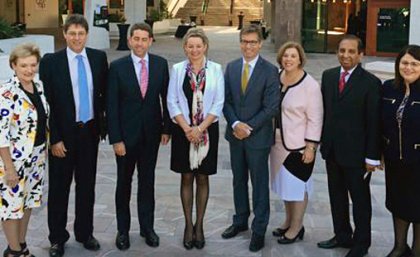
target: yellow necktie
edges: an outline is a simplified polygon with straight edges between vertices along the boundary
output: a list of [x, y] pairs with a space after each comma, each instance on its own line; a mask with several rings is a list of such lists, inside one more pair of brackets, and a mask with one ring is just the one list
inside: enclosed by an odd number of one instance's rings
[[249, 74], [249, 65], [250, 64], [246, 63], [244, 65], [243, 73], [242, 71], [241, 85], [242, 93], [245, 93], [247, 87]]

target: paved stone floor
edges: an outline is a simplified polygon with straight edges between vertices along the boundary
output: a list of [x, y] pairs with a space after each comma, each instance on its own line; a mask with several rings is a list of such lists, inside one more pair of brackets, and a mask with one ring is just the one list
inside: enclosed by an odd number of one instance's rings
[[[306, 231], [304, 240], [291, 245], [279, 245], [271, 234], [272, 229], [279, 225], [284, 216], [284, 206], [277, 196], [272, 193], [270, 202], [271, 208], [270, 222], [266, 235], [266, 247], [261, 251], [254, 253], [248, 251], [250, 231], [243, 233], [233, 239], [223, 240], [220, 235], [225, 228], [230, 225], [233, 212], [232, 181], [227, 141], [220, 137], [218, 173], [210, 178], [210, 196], [205, 221], [206, 247], [202, 250], [186, 251], [182, 245], [184, 222], [179, 194], [180, 176], [169, 170], [170, 146], [161, 147], [156, 173], [156, 200], [155, 229], [161, 239], [159, 248], [149, 248], [139, 234], [136, 207], [136, 196], [137, 186], [134, 182], [132, 193], [132, 220], [130, 236], [131, 248], [125, 252], [118, 251], [114, 245], [116, 230], [114, 195], [116, 180], [116, 167], [112, 149], [106, 141], [100, 144], [96, 192], [94, 234], [101, 243], [101, 250], [97, 252], [89, 252], [76, 242], [73, 235], [67, 243], [65, 257], [79, 257], [108, 256], [112, 257], [127, 256], [154, 256], [158, 257], [175, 256], [238, 256], [319, 257], [336, 257], [345, 256], [345, 249], [324, 250], [317, 248], [316, 243], [332, 236], [332, 225], [327, 188], [327, 180], [324, 163], [318, 153], [314, 174], [314, 191], [309, 203], [304, 221]], [[371, 185], [373, 210], [372, 227], [372, 246], [369, 251], [369, 257], [383, 257], [392, 247], [393, 242], [392, 221], [390, 213], [384, 207], [385, 193], [383, 172], [376, 172], [372, 177]], [[209, 58], [224, 65], [231, 60], [240, 56], [237, 30], [227, 27], [204, 27], [210, 39]], [[45, 198], [43, 207], [35, 211], [30, 223], [28, 234], [28, 243], [33, 253], [39, 257], [47, 256], [49, 247], [46, 209], [45, 202], [49, 199]], [[169, 60], [170, 65], [184, 59], [181, 41], [169, 35], [157, 35], [151, 52], [162, 55]], [[337, 64], [335, 55], [323, 54], [308, 54], [308, 62], [305, 69], [319, 81], [323, 70]], [[261, 55], [275, 63], [276, 55], [272, 44], [265, 42]], [[71, 193], [67, 229], [72, 232], [74, 213], [74, 191]], [[106, 49], [110, 61], [129, 53], [114, 50], [117, 42], [112, 42], [112, 49]], [[0, 235], [0, 249], [6, 248], [6, 241], [2, 232]], [[393, 59], [370, 57], [364, 59], [364, 62]], [[226, 124], [222, 118], [221, 131], [223, 131]]]

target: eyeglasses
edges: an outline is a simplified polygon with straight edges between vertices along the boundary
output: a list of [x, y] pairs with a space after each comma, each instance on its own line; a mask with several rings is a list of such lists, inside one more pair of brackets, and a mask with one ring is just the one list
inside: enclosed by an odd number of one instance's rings
[[420, 66], [420, 62], [413, 62], [403, 61], [399, 63], [401, 64], [400, 65], [404, 67], [412, 66], [410, 67], [414, 68], [419, 68]]
[[81, 37], [87, 36], [85, 35], [88, 33], [84, 32], [78, 32], [70, 31], [66, 33], [68, 34], [66, 35], [69, 35], [71, 37], [78, 37], [76, 36]]
[[256, 45], [260, 42], [259, 41], [253, 40], [245, 40], [241, 39], [240, 42], [242, 45], [248, 45], [248, 44], [253, 47], [258, 46]]

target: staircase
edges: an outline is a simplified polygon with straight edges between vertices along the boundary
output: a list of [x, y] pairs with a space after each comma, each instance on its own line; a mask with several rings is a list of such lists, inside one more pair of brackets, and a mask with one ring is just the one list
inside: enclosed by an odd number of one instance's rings
[[262, 8], [262, 0], [235, 0], [234, 3], [232, 16], [230, 13], [230, 8], [231, 0], [209, 0], [209, 5], [205, 16], [202, 12], [202, 0], [188, 0], [184, 6], [178, 10], [175, 17], [180, 18], [186, 22], [190, 21], [190, 16], [197, 16], [197, 24], [200, 25], [202, 20], [204, 21], [204, 25], [217, 26], [228, 26], [231, 18], [233, 26], [238, 26], [238, 15], [242, 10], [244, 17], [244, 25], [249, 24], [249, 21], [256, 20], [261, 20], [263, 11]]

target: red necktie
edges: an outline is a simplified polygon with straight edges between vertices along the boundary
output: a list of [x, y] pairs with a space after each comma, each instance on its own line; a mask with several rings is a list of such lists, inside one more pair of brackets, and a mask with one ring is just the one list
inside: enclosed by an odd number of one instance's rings
[[345, 82], [345, 78], [349, 73], [346, 71], [345, 71], [341, 73], [339, 83], [339, 93], [341, 94], [343, 91], [345, 87], [346, 81]]
[[140, 89], [142, 97], [144, 98], [146, 94], [148, 83], [148, 73], [145, 60], [143, 59], [140, 60], [141, 65], [140, 78]]

